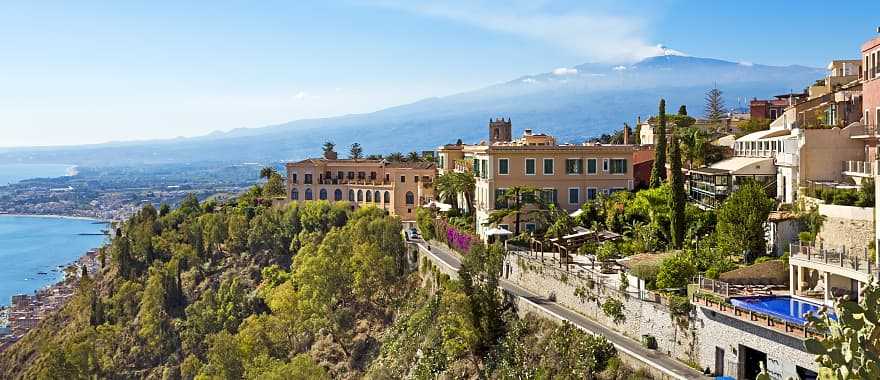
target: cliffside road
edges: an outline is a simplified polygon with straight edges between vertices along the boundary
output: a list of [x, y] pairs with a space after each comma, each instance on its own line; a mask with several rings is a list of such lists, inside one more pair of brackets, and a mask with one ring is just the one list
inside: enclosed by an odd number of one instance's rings
[[[533, 304], [537, 308], [542, 309], [548, 314], [569, 322], [588, 333], [604, 336], [609, 341], [619, 350], [661, 371], [671, 378], [678, 379], [695, 379], [706, 378], [702, 374], [688, 366], [668, 356], [653, 350], [646, 349], [637, 342], [627, 337], [593, 321], [577, 312], [541, 297], [506, 280], [501, 279], [501, 288], [511, 294], [520, 297]], [[432, 256], [457, 271], [462, 266], [458, 257], [447, 248], [437, 244], [420, 241], [414, 241], [423, 252]]]

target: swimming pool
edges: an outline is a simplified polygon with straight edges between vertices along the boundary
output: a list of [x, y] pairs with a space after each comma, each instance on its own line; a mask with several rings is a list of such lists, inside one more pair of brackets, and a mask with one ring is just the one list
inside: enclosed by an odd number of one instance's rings
[[[764, 296], [760, 297], [739, 297], [730, 299], [731, 304], [738, 307], [773, 316], [796, 324], [803, 325], [807, 321], [802, 317], [806, 313], [817, 314], [820, 305], [787, 296]], [[835, 318], [833, 314], [831, 319]]]

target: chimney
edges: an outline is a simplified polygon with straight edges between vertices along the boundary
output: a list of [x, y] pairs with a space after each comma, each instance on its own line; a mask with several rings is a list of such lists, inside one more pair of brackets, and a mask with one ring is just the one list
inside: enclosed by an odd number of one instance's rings
[[627, 125], [624, 125], [623, 130], [623, 144], [625, 145], [629, 145], [629, 133], [630, 135], [629, 129]]
[[641, 119], [640, 115], [638, 116], [637, 117], [637, 126], [641, 124]]

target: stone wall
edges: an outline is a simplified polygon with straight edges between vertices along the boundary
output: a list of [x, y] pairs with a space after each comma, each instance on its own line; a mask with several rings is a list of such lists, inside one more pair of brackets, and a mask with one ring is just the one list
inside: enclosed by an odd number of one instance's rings
[[798, 379], [797, 366], [817, 372], [817, 366], [814, 360], [814, 356], [804, 351], [802, 341], [797, 338], [775, 331], [698, 306], [696, 316], [696, 325], [703, 335], [711, 335], [711, 339], [705, 337], [699, 340], [699, 360], [700, 367], [716, 370], [715, 356], [716, 348], [724, 350], [724, 375], [741, 378], [738, 367], [740, 355], [745, 355], [741, 351], [743, 345], [767, 354], [767, 369], [773, 380]]
[[875, 228], [873, 220], [854, 219], [835, 217], [827, 217], [817, 237], [817, 241], [820, 241], [823, 246], [829, 249], [839, 249], [844, 246], [847, 252], [852, 252], [860, 255], [864, 253], [872, 239]]
[[[674, 318], [668, 307], [660, 303], [641, 300], [636, 293], [629, 294], [623, 293], [599, 283], [543, 263], [536, 259], [528, 259], [518, 255], [509, 255], [506, 264], [505, 277], [512, 282], [543, 297], [555, 298], [557, 302], [635, 340], [640, 340], [643, 334], [652, 336], [656, 339], [658, 351], [674, 357], [686, 363], [700, 363], [696, 331], [692, 321], [685, 317]], [[613, 298], [623, 302], [626, 319], [617, 324], [602, 311], [601, 306], [606, 300]]]

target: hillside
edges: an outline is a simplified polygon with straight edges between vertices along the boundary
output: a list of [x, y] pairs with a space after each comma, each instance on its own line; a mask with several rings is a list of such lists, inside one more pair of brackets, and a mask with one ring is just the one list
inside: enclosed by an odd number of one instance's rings
[[824, 75], [824, 70], [800, 66], [784, 67], [737, 63], [713, 59], [669, 55], [650, 58], [628, 66], [585, 64], [574, 68], [527, 76], [474, 91], [438, 98], [432, 98], [371, 113], [319, 119], [303, 120], [261, 128], [241, 129], [194, 138], [70, 147], [9, 149], [0, 150], [0, 162], [49, 162], [96, 166], [109, 165], [180, 162], [266, 162], [298, 159], [320, 153], [320, 144], [329, 139], [343, 147], [359, 141], [367, 154], [430, 149], [458, 138], [476, 142], [485, 137], [484, 128], [489, 118], [503, 116], [512, 118], [517, 133], [526, 127], [555, 134], [562, 141], [578, 141], [620, 128], [625, 121], [631, 123], [638, 117], [655, 113], [658, 99], [663, 96], [672, 105], [685, 104], [698, 115], [703, 108], [705, 91], [715, 86], [723, 91], [728, 107], [746, 106], [751, 97], [765, 97], [800, 89]]
[[500, 246], [472, 250], [463, 264], [462, 281], [450, 280], [425, 263], [415, 264], [402, 241], [400, 221], [375, 208], [364, 208], [352, 213], [347, 205], [313, 202], [276, 209], [259, 205], [259, 187], [232, 203], [199, 203], [191, 196], [177, 210], [148, 206], [123, 224], [120, 235], [101, 254], [102, 270], [82, 277], [72, 301], [0, 355], [0, 379], [86, 379], [91, 378], [198, 379], [517, 378], [629, 378], [633, 373], [621, 365], [611, 344], [568, 325], [558, 326], [528, 315], [521, 319], [504, 303], [497, 286], [501, 270]]

